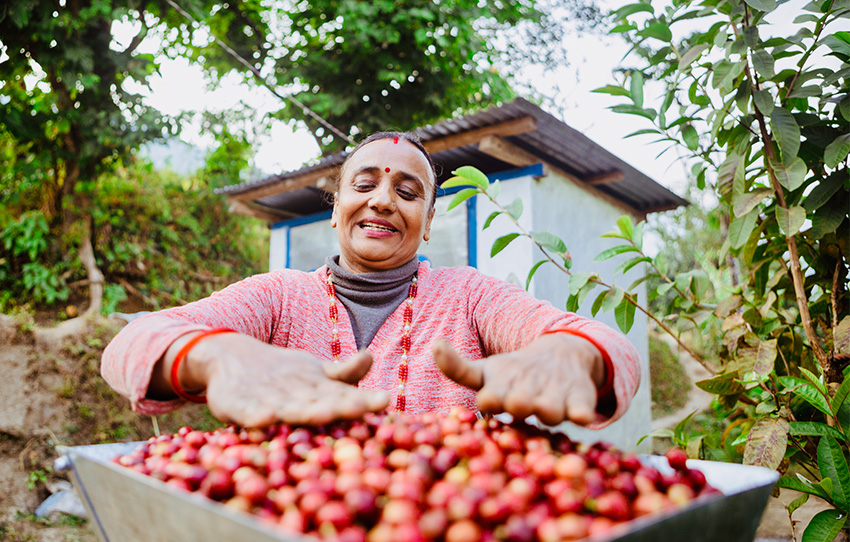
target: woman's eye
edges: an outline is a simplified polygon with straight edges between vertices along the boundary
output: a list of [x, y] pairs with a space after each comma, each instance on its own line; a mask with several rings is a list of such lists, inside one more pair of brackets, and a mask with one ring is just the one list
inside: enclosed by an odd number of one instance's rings
[[413, 190], [401, 187], [396, 190], [404, 199], [408, 200], [412, 200], [418, 198], [418, 193]]
[[374, 183], [366, 181], [361, 181], [353, 183], [353, 188], [358, 191], [365, 191], [371, 189], [374, 185]]

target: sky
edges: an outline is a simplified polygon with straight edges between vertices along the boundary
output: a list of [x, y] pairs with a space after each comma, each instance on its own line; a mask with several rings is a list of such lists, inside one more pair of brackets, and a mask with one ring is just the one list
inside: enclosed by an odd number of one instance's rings
[[[627, 48], [615, 38], [595, 35], [570, 35], [570, 64], [554, 75], [532, 69], [518, 76], [525, 81], [531, 81], [542, 92], [552, 95], [553, 87], [545, 88], [547, 80], [558, 85], [558, 103], [565, 116], [555, 110], [551, 113], [633, 166], [654, 178], [663, 185], [681, 194], [684, 184], [683, 168], [666, 159], [658, 160], [654, 158], [664, 147], [647, 152], [645, 142], [638, 139], [623, 140], [623, 136], [638, 129], [648, 127], [648, 123], [611, 112], [607, 108], [620, 102], [614, 97], [590, 92], [594, 89], [613, 82], [612, 70], [618, 65]], [[240, 107], [240, 101], [250, 104], [263, 113], [279, 109], [281, 101], [264, 88], [251, 88], [241, 83], [238, 77], [226, 77], [216, 89], [209, 89], [199, 68], [182, 59], [173, 60], [162, 58], [159, 74], [150, 77], [150, 91], [135, 89], [147, 95], [146, 102], [164, 113], [175, 115], [185, 111], [202, 110], [222, 111]], [[267, 175], [299, 168], [304, 163], [305, 157], [316, 157], [320, 151], [306, 128], [298, 124], [274, 121], [269, 132], [257, 135], [253, 166]], [[181, 138], [191, 144], [207, 148], [214, 143], [212, 136], [204, 133], [196, 126], [184, 126]], [[114, 27], [117, 41], [129, 40], [133, 29]]]
[[[551, 111], [555, 116], [661, 184], [679, 194], [684, 195], [686, 176], [684, 167], [676, 158], [676, 150], [671, 150], [658, 157], [667, 146], [652, 143], [648, 135], [625, 139], [626, 134], [651, 125], [643, 118], [611, 112], [608, 108], [622, 102], [624, 98], [590, 92], [594, 89], [614, 82], [613, 70], [622, 63], [627, 47], [619, 38], [607, 35], [585, 34], [569, 34], [567, 47], [570, 64], [554, 73], [545, 73], [533, 68], [517, 75], [520, 80], [532, 82], [540, 91], [556, 98], [560, 112]], [[261, 114], [280, 109], [280, 101], [266, 89], [245, 86], [237, 76], [227, 77], [214, 89], [209, 89], [199, 68], [191, 65], [184, 59], [171, 60], [162, 58], [159, 74], [151, 77], [147, 102], [164, 113], [176, 115], [184, 111], [201, 110], [223, 111], [240, 107], [240, 102], [252, 104]], [[264, 174], [274, 174], [299, 168], [309, 158], [318, 156], [319, 149], [306, 128], [298, 124], [275, 121], [268, 132], [259, 134], [255, 142], [254, 167]], [[212, 136], [191, 125], [185, 127], [181, 136], [186, 142], [205, 148], [215, 143]], [[771, 18], [779, 22], [792, 19], [791, 14], [799, 13], [803, 0], [791, 0], [773, 13]], [[116, 27], [116, 41], [129, 40], [133, 29]], [[624, 4], [611, 0], [601, 0], [602, 7], [609, 9]]]

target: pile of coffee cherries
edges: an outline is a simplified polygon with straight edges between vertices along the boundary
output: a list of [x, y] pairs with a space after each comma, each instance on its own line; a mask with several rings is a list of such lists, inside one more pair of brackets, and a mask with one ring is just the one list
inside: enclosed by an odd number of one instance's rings
[[449, 414], [368, 414], [363, 420], [338, 422], [320, 427], [277, 425], [262, 429], [223, 428], [208, 433], [183, 427], [176, 434], [153, 437], [132, 453], [114, 458], [116, 463], [158, 479], [179, 490], [199, 493], [241, 511], [251, 513], [274, 528], [342, 542], [489, 541], [551, 541], [574, 540], [606, 532], [633, 518], [681, 506], [700, 495], [714, 492], [700, 471], [686, 467], [686, 453], [675, 448], [666, 453], [673, 472], [666, 474], [642, 464], [634, 454], [621, 452], [604, 443], [588, 445], [524, 424], [507, 424], [492, 418], [480, 419], [467, 410], [455, 409]]

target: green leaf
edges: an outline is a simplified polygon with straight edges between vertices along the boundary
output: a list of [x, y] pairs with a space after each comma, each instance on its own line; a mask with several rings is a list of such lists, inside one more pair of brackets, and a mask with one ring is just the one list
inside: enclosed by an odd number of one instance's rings
[[613, 85], [607, 85], [590, 91], [596, 93], [600, 93], [618, 96], [623, 96], [630, 97], [629, 91], [622, 87]]
[[829, 435], [840, 440], [845, 440], [845, 436], [835, 428], [820, 422], [789, 422], [789, 434], [793, 436], [825, 436]]
[[523, 210], [523, 203], [521, 198], [517, 197], [509, 205], [505, 207], [505, 210], [508, 214], [510, 216], [516, 220], [518, 220], [522, 214]]
[[761, 90], [753, 92], [753, 99], [754, 103], [758, 109], [763, 115], [768, 116], [771, 114], [775, 106], [774, 100], [769, 90]]
[[651, 21], [644, 29], [640, 30], [637, 34], [642, 37], [648, 37], [656, 39], [666, 43], [669, 43], [672, 39], [672, 33], [667, 23], [660, 21]]
[[832, 497], [839, 509], [848, 510], [850, 506], [850, 471], [842, 448], [832, 436], [828, 435], [820, 438], [817, 450], [818, 466], [822, 476], [831, 479], [833, 484]]
[[594, 318], [600, 309], [605, 298], [610, 293], [610, 289], [605, 291], [600, 292], [595, 299], [592, 305], [591, 310], [592, 316], [593, 314]]
[[757, 74], [762, 77], [760, 79], [768, 80], [774, 77], [775, 73], [773, 56], [764, 49], [759, 49], [752, 52], [752, 62]]
[[440, 188], [444, 189], [460, 187], [467, 186], [471, 186], [478, 187], [478, 185], [466, 177], [454, 176], [449, 179], [443, 182], [440, 186]]
[[601, 308], [603, 312], [608, 312], [613, 309], [623, 301], [624, 297], [624, 291], [620, 288], [616, 287], [612, 287], [608, 292], [605, 297], [602, 304]]
[[632, 240], [634, 232], [634, 228], [630, 217], [626, 215], [621, 215], [617, 220], [617, 225], [620, 231], [623, 235], [625, 239]]
[[786, 507], [787, 513], [791, 516], [798, 509], [804, 504], [808, 501], [809, 495], [805, 493], [803, 493], [789, 503]]
[[506, 247], [515, 239], [521, 235], [518, 233], [511, 233], [504, 236], [500, 237], [494, 241], [491, 251], [491, 257], [492, 257], [499, 253]]
[[660, 438], [667, 438], [671, 439], [675, 436], [673, 431], [667, 428], [656, 430], [647, 435], [642, 436], [637, 442], [636, 445], [638, 445], [644, 440], [649, 437]]
[[833, 174], [828, 177], [818, 182], [805, 199], [803, 205], [807, 212], [813, 212], [829, 201], [836, 192], [843, 187], [843, 179], [841, 175]]
[[496, 179], [488, 186], [486, 190], [486, 194], [493, 200], [497, 200], [501, 191], [501, 185], [498, 179]]
[[822, 395], [826, 396], [827, 392], [825, 387], [821, 380], [810, 371], [804, 367], [800, 367], [799, 369], [805, 378], [814, 386], [818, 389]]
[[593, 275], [592, 273], [579, 272], [575, 272], [570, 275], [568, 282], [569, 290], [572, 294], [576, 294], [586, 285]]
[[637, 248], [631, 245], [618, 245], [602, 252], [597, 255], [594, 259], [594, 261], [603, 261], [611, 258], [617, 255], [629, 252], [639, 252]]
[[802, 535], [801, 542], [831, 542], [837, 537], [847, 520], [847, 514], [836, 510], [832, 509], [822, 511], [813, 516]]
[[482, 230], [486, 230], [491, 224], [494, 219], [501, 214], [502, 214], [502, 211], [493, 211], [488, 217], [485, 221], [484, 226], [483, 224]]
[[479, 193], [479, 190], [474, 188], [466, 188], [455, 194], [447, 209], [447, 210], [451, 210], [462, 203]]
[[630, 79], [630, 93], [632, 102], [638, 107], [643, 107], [643, 90], [644, 80], [643, 75], [640, 71], [636, 70], [632, 72]]
[[737, 217], [733, 218], [730, 224], [728, 234], [728, 238], [731, 248], [736, 249], [741, 247], [745, 244], [756, 225], [757, 218], [759, 213], [758, 209], [754, 209], [742, 217]]
[[799, 126], [791, 113], [785, 109], [781, 107], [774, 109], [771, 115], [771, 124], [773, 128], [773, 132], [778, 142], [782, 157], [782, 164], [788, 166], [793, 162], [796, 157], [800, 147], [801, 135]]
[[697, 387], [711, 394], [724, 396], [733, 395], [738, 395], [744, 391], [744, 387], [737, 379], [737, 372], [733, 371], [732, 372], [722, 373], [711, 378], [695, 382]]
[[546, 249], [555, 252], [559, 254], [563, 254], [567, 252], [567, 247], [561, 238], [555, 235], [545, 231], [541, 232], [531, 232], [530, 234], [533, 239]]
[[667, 265], [666, 258], [663, 253], [664, 252], [659, 252], [652, 260], [654, 267], [662, 274], [666, 275], [668, 269]]
[[813, 239], [819, 239], [829, 233], [834, 232], [847, 217], [846, 201], [847, 196], [846, 191], [842, 193], [837, 193], [824, 205], [815, 211], [809, 236]]
[[478, 186], [483, 190], [487, 189], [489, 184], [489, 180], [485, 174], [478, 169], [472, 166], [463, 166], [452, 172], [454, 175], [468, 179], [469, 183]]
[[751, 211], [769, 195], [774, 192], [769, 188], [761, 187], [750, 192], [746, 192], [737, 196], [734, 201], [733, 206], [734, 215], [739, 217], [745, 215]]
[[743, 457], [744, 465], [751, 465], [762, 466], [773, 470], [777, 469], [785, 454], [787, 443], [788, 421], [778, 417], [766, 417], [758, 420], [749, 431]]
[[610, 107], [611, 110], [619, 113], [635, 115], [643, 117], [653, 121], [656, 118], [657, 114], [653, 109], [644, 109], [631, 104], [622, 104]]
[[776, 0], [745, 0], [747, 5], [748, 5], [754, 9], [764, 12], [764, 13], [768, 13], [774, 10], [776, 6]]
[[695, 151], [699, 149], [699, 137], [697, 132], [695, 128], [690, 124], [686, 124], [681, 128], [682, 137], [686, 145], [690, 150]]
[[831, 416], [831, 410], [823, 395], [817, 389], [817, 388], [808, 382], [799, 378], [790, 376], [780, 376], [779, 381], [790, 391], [799, 397], [803, 399], [826, 415]]
[[838, 105], [838, 109], [842, 117], [846, 120], [850, 121], [850, 94], [841, 99]]
[[825, 492], [823, 488], [808, 481], [803, 481], [799, 474], [797, 477], [783, 476], [776, 482], [776, 487], [787, 489], [817, 496], [825, 499], [829, 499], [829, 495]]
[[850, 151], [850, 134], [845, 134], [838, 137], [827, 146], [824, 152], [824, 161], [826, 166], [830, 168], [834, 168], [845, 159]]
[[804, 182], [806, 173], [808, 169], [804, 161], [799, 158], [795, 158], [790, 165], [786, 166], [771, 159], [770, 164], [773, 168], [779, 183], [785, 188], [790, 191], [797, 190]]
[[625, 18], [636, 13], [643, 12], [654, 13], [652, 6], [646, 2], [638, 2], [638, 3], [626, 5], [612, 12], [612, 17], [617, 20]]
[[531, 269], [527, 277], [525, 288], [527, 290], [529, 289], [530, 283], [534, 275], [540, 266], [549, 261], [550, 260], [544, 259], [537, 262]]
[[629, 332], [634, 323], [634, 317], [636, 308], [634, 304], [630, 302], [627, 298], [624, 298], [616, 308], [615, 311], [615, 320], [620, 330], [625, 334]]
[[806, 212], [804, 208], [800, 206], [794, 206], [786, 209], [778, 205], [775, 210], [776, 218], [782, 232], [789, 237], [797, 234], [804, 223], [806, 218]]
[[[835, 416], [838, 417], [839, 413], [847, 400], [848, 394], [850, 394], [850, 378], [845, 378], [844, 380], [837, 390], [832, 399], [832, 411]], [[850, 430], [850, 428], [845, 428], [845, 430]]]
[[633, 232], [632, 241], [635, 245], [638, 250], [642, 250], [643, 240], [643, 229], [646, 224], [646, 221], [642, 221], [635, 224]]
[[621, 273], [625, 274], [631, 269], [637, 265], [641, 263], [647, 262], [648, 263], [652, 261], [652, 259], [645, 256], [643, 256], [622, 262], [614, 271], [614, 274]]
[[679, 71], [683, 71], [696, 61], [702, 54], [705, 51], [709, 48], [709, 45], [703, 43], [692, 46], [680, 59], [678, 66]]

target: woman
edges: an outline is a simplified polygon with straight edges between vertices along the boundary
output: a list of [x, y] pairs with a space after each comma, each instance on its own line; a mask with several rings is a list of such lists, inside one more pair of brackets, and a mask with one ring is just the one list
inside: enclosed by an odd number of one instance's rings
[[341, 170], [330, 224], [339, 231], [340, 255], [312, 273], [284, 270], [253, 276], [198, 302], [148, 315], [131, 323], [114, 338], [103, 355], [102, 374], [140, 412], [155, 414], [177, 408], [185, 400], [208, 401], [211, 412], [222, 421], [257, 427], [280, 421], [291, 423], [321, 423], [389, 408], [410, 412], [445, 411], [455, 404], [488, 412], [506, 412], [521, 419], [533, 414], [549, 425], [568, 420], [598, 429], [622, 415], [639, 385], [639, 355], [625, 337], [601, 323], [559, 311], [516, 287], [464, 267], [434, 269], [416, 259], [420, 241], [429, 239], [436, 194], [436, 173], [430, 155], [416, 139], [401, 133], [379, 133], [368, 138], [349, 155]]

